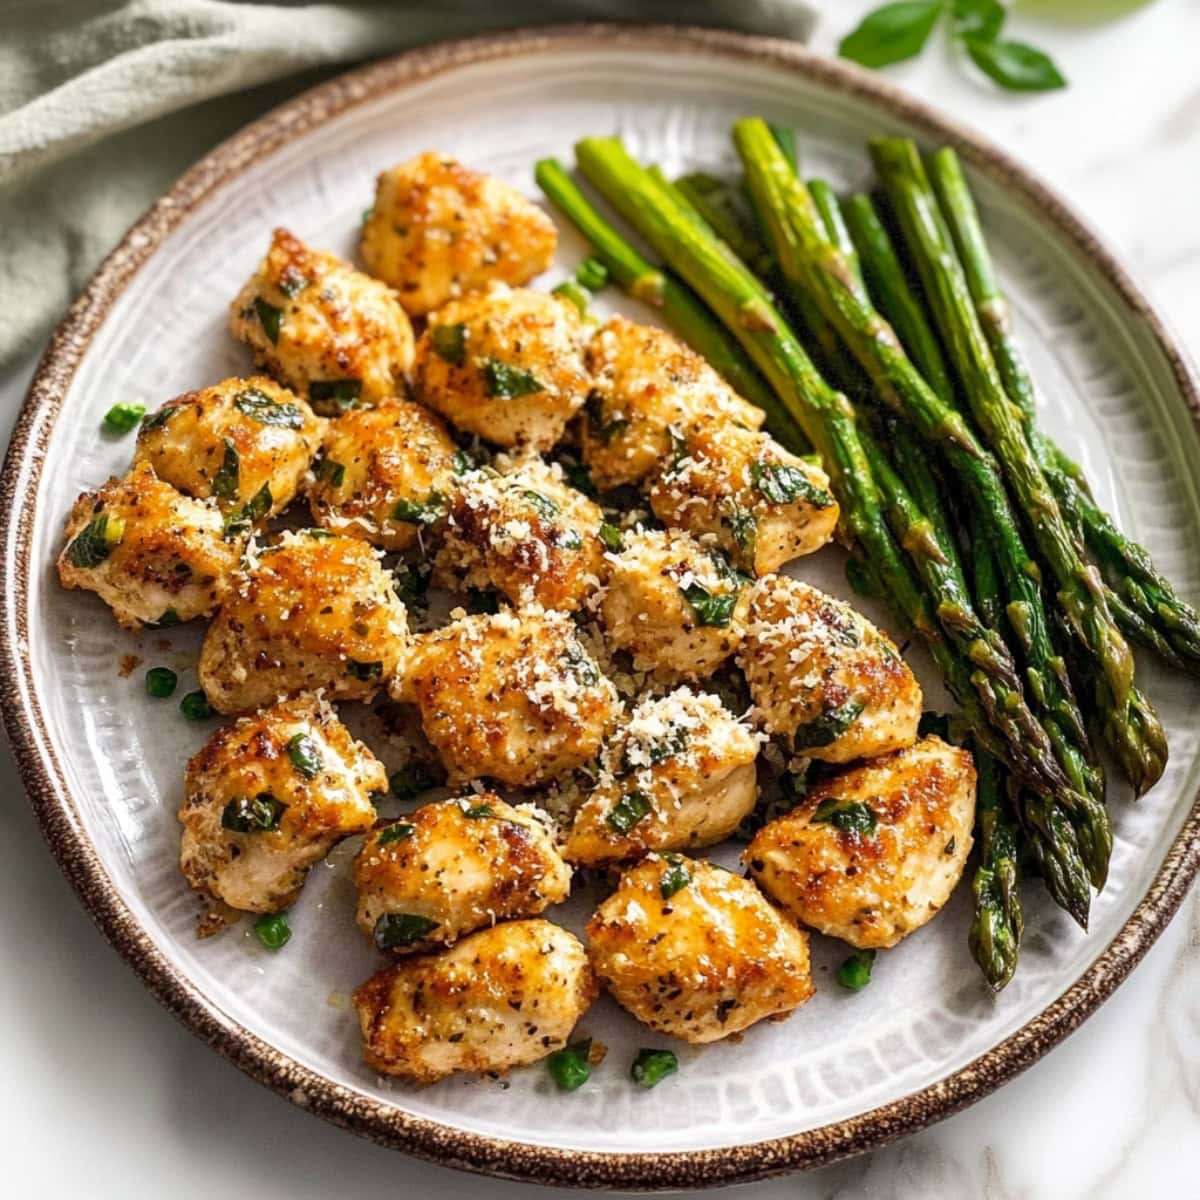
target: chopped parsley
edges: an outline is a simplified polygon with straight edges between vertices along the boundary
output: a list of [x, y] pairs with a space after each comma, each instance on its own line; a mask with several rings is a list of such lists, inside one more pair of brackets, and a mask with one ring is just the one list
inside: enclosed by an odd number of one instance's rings
[[669, 899], [692, 882], [692, 876], [680, 855], [667, 856], [667, 866], [660, 878], [660, 894], [664, 900]]
[[606, 521], [601, 524], [597, 535], [607, 550], [613, 553], [619, 553], [623, 548], [623, 536], [619, 526]]
[[415, 832], [416, 827], [410, 823], [401, 821], [395, 821], [380, 831], [376, 842], [376, 846], [382, 846], [411, 838]]
[[533, 489], [523, 489], [520, 494], [525, 498], [544, 521], [553, 521], [560, 511], [559, 505], [552, 499]]

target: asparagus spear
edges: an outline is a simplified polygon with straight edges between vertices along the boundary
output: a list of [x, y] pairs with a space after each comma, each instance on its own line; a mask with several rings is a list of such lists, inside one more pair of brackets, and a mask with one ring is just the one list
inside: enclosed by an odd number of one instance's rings
[[612, 280], [626, 292], [660, 310], [666, 323], [706, 359], [741, 396], [767, 413], [767, 428], [780, 443], [799, 455], [812, 449], [795, 422], [734, 339], [692, 291], [645, 259], [604, 220], [582, 193], [563, 166], [551, 158], [536, 164], [535, 179], [551, 201], [577, 226], [607, 269]]
[[1023, 913], [1018, 887], [1017, 832], [1004, 813], [999, 763], [984, 749], [976, 745], [974, 755], [977, 772], [976, 842], [979, 860], [972, 887], [975, 909], [968, 940], [971, 953], [994, 992], [999, 992], [1013, 977], [1023, 930]]
[[[1059, 604], [1064, 608], [1072, 635], [1091, 663], [1093, 700], [1105, 739], [1139, 794], [1153, 785], [1165, 767], [1167, 748], [1164, 734], [1146, 698], [1135, 695], [1133, 656], [1107, 605], [1102, 579], [1094, 566], [1083, 560], [1068, 524], [1027, 439], [1024, 423], [1005, 391], [916, 147], [908, 140], [882, 138], [871, 142], [872, 155], [923, 281], [924, 288], [976, 421], [1005, 469], [1005, 477], [1025, 514], [1040, 554], [1053, 579]], [[923, 427], [935, 428], [940, 413], [937, 408], [922, 414]]]
[[1176, 594], [1143, 547], [1123, 534], [1089, 494], [1081, 469], [1037, 429], [1033, 382], [1014, 338], [1007, 300], [999, 286], [971, 193], [954, 149], [945, 147], [931, 158], [930, 175], [961, 262], [970, 295], [1008, 396], [1021, 409], [1032, 448], [1063, 507], [1074, 505], [1087, 547], [1120, 593], [1116, 616], [1123, 629], [1161, 654], [1172, 665], [1198, 673], [1200, 669], [1200, 614]]

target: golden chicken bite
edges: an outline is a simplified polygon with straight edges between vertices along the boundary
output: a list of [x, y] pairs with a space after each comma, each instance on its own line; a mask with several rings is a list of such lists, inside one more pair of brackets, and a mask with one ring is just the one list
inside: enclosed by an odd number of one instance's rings
[[615, 689], [579, 641], [575, 627], [567, 613], [534, 608], [461, 618], [415, 640], [403, 676], [393, 682], [393, 697], [417, 704], [425, 735], [440, 755], [452, 782], [488, 777], [510, 786], [531, 786], [579, 766], [594, 757], [620, 709]]
[[694, 1043], [708, 1043], [736, 1034], [762, 1019], [785, 1016], [813, 996], [807, 935], [773, 907], [750, 881], [710, 864], [676, 855], [650, 857], [624, 874], [615, 892], [602, 903], [587, 925], [589, 956], [602, 984], [622, 1007], [655, 1031]]
[[676, 440], [675, 454], [656, 477], [650, 491], [650, 505], [663, 523], [712, 539], [743, 569], [760, 576], [778, 570], [786, 561], [818, 550], [834, 537], [840, 511], [824, 472], [783, 449], [769, 435], [730, 424], [700, 422]]
[[365, 842], [354, 864], [354, 882], [358, 892], [357, 923], [381, 950], [408, 953], [451, 944], [472, 931], [509, 918], [534, 916], [568, 896], [572, 873], [558, 853], [551, 835], [532, 810], [512, 808], [493, 793], [484, 792], [427, 804], [374, 833]]
[[318, 412], [333, 416], [352, 407], [373, 405], [402, 392], [413, 360], [413, 334], [409, 319], [389, 288], [332, 254], [310, 248], [285, 229], [275, 229], [268, 253], [231, 305], [228, 325], [233, 336], [251, 347], [256, 361], [278, 380], [306, 398]]
[[135, 630], [145, 625], [172, 625], [213, 613], [226, 593], [238, 562], [244, 537], [231, 530], [227, 539], [224, 518], [215, 505], [185, 496], [156, 477], [154, 470], [145, 463], [135, 466], [123, 479], [112, 478], [97, 491], [82, 494], [73, 506], [65, 524], [66, 545], [58, 557], [57, 568], [61, 585], [94, 592], [109, 606], [120, 625]]
[[687, 532], [649, 530], [623, 534], [622, 550], [607, 557], [608, 581], [600, 610], [609, 646], [630, 652], [635, 670], [652, 672], [661, 679], [703, 679], [712, 675], [740, 646], [749, 605], [748, 578], [736, 571], [722, 550], [703, 546]]
[[247, 712], [290, 694], [322, 690], [329, 699], [368, 700], [395, 674], [407, 644], [406, 611], [375, 551], [360, 540], [309, 530], [283, 534], [275, 544], [254, 549], [249, 565], [237, 575], [202, 645], [199, 667], [200, 682], [211, 705], [221, 713]]
[[585, 405], [582, 432], [583, 458], [597, 487], [603, 491], [623, 485], [636, 484], [659, 469], [672, 453], [671, 427], [687, 428], [702, 420], [722, 426], [728, 422], [756, 431], [766, 418], [762, 410], [741, 398], [701, 356], [665, 331], [614, 315], [589, 341], [584, 362], [594, 381]]
[[342, 726], [331, 706], [309, 697], [279, 704], [220, 728], [186, 766], [184, 800], [177, 816], [183, 825], [180, 866], [189, 884], [235, 908], [258, 913], [277, 912], [295, 903], [310, 867], [325, 857], [340, 839], [369, 830], [376, 817], [370, 793], [387, 789], [387, 775], [381, 763]]
[[472, 171], [446, 154], [430, 150], [379, 175], [374, 205], [363, 226], [360, 249], [367, 271], [396, 289], [401, 303], [410, 315], [424, 315], [463, 294], [497, 281], [519, 287], [549, 267], [557, 242], [557, 230], [550, 217], [504, 181]]
[[135, 461], [150, 464], [159, 477], [186, 494], [202, 499], [213, 498], [223, 512], [245, 514], [247, 522], [265, 519], [286, 507], [294, 497], [320, 444], [325, 422], [314, 414], [305, 401], [265, 376], [227, 379], [216, 385], [176, 397], [145, 418], [138, 433]]
[[815, 785], [795, 809], [761, 829], [742, 856], [754, 879], [771, 898], [804, 924], [861, 948], [889, 948], [930, 920], [946, 902], [961, 878], [972, 843], [977, 775], [971, 754], [930, 735], [911, 747], [865, 763]]
[[522, 446], [538, 451], [549, 450], [560, 438], [567, 422], [584, 403], [590, 382], [583, 363], [584, 325], [575, 305], [552, 294], [497, 286], [452, 302], [432, 315], [417, 347], [414, 378], [418, 398], [446, 416], [455, 426], [505, 447]]
[[770, 576], [754, 584], [745, 635], [738, 656], [754, 705], [756, 721], [769, 733], [785, 736], [796, 753], [835, 764], [885, 753], [914, 743], [924, 700], [919, 683], [889, 638], [848, 605], [808, 585], [785, 576]]
[[390, 551], [403, 550], [417, 542], [422, 530], [441, 520], [457, 484], [457, 472], [468, 466], [468, 460], [458, 452], [442, 419], [425, 407], [409, 400], [391, 399], [375, 407], [348, 412], [329, 423], [308, 495], [313, 518], [323, 528], [358, 538]]
[[482, 469], [463, 476], [451, 502], [434, 566], [433, 583], [452, 590], [471, 588], [499, 591], [516, 605], [536, 603], [548, 608], [575, 611], [600, 584], [604, 552], [598, 533], [604, 517], [598, 505], [565, 483], [559, 464], [546, 464], [536, 457], [509, 462], [502, 455], [497, 461], [502, 470]]
[[575, 814], [563, 854], [571, 862], [588, 866], [641, 856], [651, 850], [674, 850], [712, 845], [731, 835], [754, 806], [757, 798], [756, 767], [758, 737], [738, 722], [713, 694], [695, 693], [685, 687], [664, 696], [644, 699], [604, 748], [597, 785]]
[[356, 990], [353, 999], [359, 1015], [365, 1063], [374, 1070], [424, 1085], [461, 1071], [501, 1072], [540, 1060], [566, 1044], [573, 1029], [599, 993], [584, 947], [571, 933], [541, 918], [502, 923], [472, 934], [441, 954], [413, 956], [382, 969]]

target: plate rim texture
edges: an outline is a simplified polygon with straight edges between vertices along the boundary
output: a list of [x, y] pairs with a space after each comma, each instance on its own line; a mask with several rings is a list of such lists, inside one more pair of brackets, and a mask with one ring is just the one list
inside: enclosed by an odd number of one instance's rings
[[191, 210], [252, 164], [255, 158], [367, 101], [472, 64], [598, 47], [708, 56], [785, 68], [833, 92], [866, 100], [915, 125], [925, 137], [954, 145], [966, 159], [1033, 205], [1075, 251], [1101, 272], [1133, 318], [1145, 323], [1171, 370], [1179, 394], [1200, 431], [1200, 386], [1163, 321], [1101, 241], [1062, 199], [1004, 151], [873, 74], [786, 41], [683, 25], [570, 24], [522, 29], [424, 46], [349, 71], [297, 96], [244, 128], [197, 162], [135, 223], [94, 274], [50, 338], [15, 425], [0, 485], [0, 527], [5, 541], [0, 561], [0, 701], [7, 735], [42, 833], [69, 882], [101, 931], [159, 1002], [199, 1038], [258, 1082], [328, 1121], [387, 1146], [449, 1166], [522, 1181], [577, 1187], [652, 1190], [736, 1184], [823, 1164], [873, 1149], [955, 1113], [1001, 1086], [1073, 1032], [1120, 984], [1170, 921], [1200, 868], [1200, 794], [1149, 889], [1118, 933], [1070, 988], [1027, 1023], [968, 1065], [922, 1090], [849, 1119], [781, 1138], [707, 1150], [658, 1153], [614, 1153], [533, 1145], [467, 1132], [356, 1093], [306, 1068], [225, 1016], [160, 953], [119, 896], [81, 822], [45, 724], [28, 652], [28, 596], [37, 492], [48, 440], [74, 376], [94, 336], [129, 281]]

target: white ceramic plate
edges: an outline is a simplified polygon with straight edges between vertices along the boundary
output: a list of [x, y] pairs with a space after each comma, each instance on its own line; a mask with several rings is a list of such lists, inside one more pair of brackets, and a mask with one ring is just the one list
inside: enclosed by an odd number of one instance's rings
[[[579, 29], [487, 39], [414, 53], [340, 79], [270, 115], [203, 161], [131, 233], [65, 320], [32, 391], [5, 472], [4, 681], [9, 729], [51, 844], [100, 924], [160, 997], [221, 1051], [295, 1100], [371, 1136], [464, 1166], [561, 1183], [661, 1186], [740, 1179], [849, 1153], [953, 1111], [1020, 1069], [1076, 1024], [1122, 979], [1176, 906], [1198, 859], [1195, 820], [1185, 829], [1200, 780], [1195, 691], [1179, 678], [1143, 669], [1171, 739], [1171, 764], [1161, 783], [1136, 805], [1114, 785], [1116, 840], [1110, 876], [1086, 937], [1030, 886], [1027, 934], [1017, 978], [998, 1000], [987, 994], [966, 951], [967, 887], [936, 920], [879, 960], [871, 988], [855, 996], [837, 989], [830, 974], [846, 948], [814, 937], [817, 997], [788, 1021], [752, 1028], [741, 1041], [679, 1051], [681, 1071], [648, 1094], [630, 1086], [626, 1070], [637, 1046], [665, 1044], [603, 999], [581, 1027], [609, 1046], [609, 1057], [584, 1090], [565, 1098], [538, 1066], [501, 1081], [458, 1078], [424, 1090], [386, 1084], [361, 1065], [350, 992], [377, 964], [353, 923], [348, 844], [315, 870], [292, 917], [293, 942], [272, 956], [241, 928], [205, 942], [193, 934], [197, 905], [176, 868], [183, 763], [209, 733], [143, 693], [143, 668], [160, 662], [182, 670], [181, 693], [191, 688], [199, 630], [129, 637], [94, 597], [61, 591], [52, 572], [64, 516], [77, 493], [126, 468], [133, 442], [100, 436], [100, 417], [117, 399], [147, 404], [249, 369], [248, 354], [225, 333], [226, 304], [262, 254], [274, 224], [349, 257], [379, 169], [436, 146], [535, 195], [531, 164], [548, 153], [570, 160], [575, 138], [619, 131], [639, 156], [675, 170], [731, 166], [730, 122], [752, 112], [797, 126], [805, 169], [846, 187], [868, 182], [865, 139], [881, 130], [957, 143], [965, 154], [1024, 346], [1042, 387], [1045, 425], [1087, 469], [1102, 499], [1191, 598], [1200, 591], [1194, 548], [1200, 541], [1193, 384], [1165, 333], [1120, 271], [1066, 209], [1000, 156], [868, 76], [779, 43], [692, 31]], [[797, 574], [847, 596], [836, 550], [802, 561]], [[565, 230], [550, 285], [586, 253], [580, 239]], [[132, 652], [146, 661], [126, 679], [118, 676], [118, 658]], [[553, 915], [577, 927], [591, 896]], [[606, 294], [602, 303], [650, 320], [652, 313]]]

